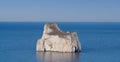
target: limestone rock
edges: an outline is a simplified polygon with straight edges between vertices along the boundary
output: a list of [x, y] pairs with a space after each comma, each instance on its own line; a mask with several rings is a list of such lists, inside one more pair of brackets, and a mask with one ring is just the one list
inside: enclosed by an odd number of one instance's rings
[[61, 31], [58, 27], [56, 23], [49, 23], [44, 25], [44, 29], [43, 34], [41, 39], [38, 39], [36, 47], [36, 51], [50, 51], [65, 52], [80, 52], [81, 50], [81, 46], [76, 32], [72, 32], [72, 33], [69, 32], [65, 33]]

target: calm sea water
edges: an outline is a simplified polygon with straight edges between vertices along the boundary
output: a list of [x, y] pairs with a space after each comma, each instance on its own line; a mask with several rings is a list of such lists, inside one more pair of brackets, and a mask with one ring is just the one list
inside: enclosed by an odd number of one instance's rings
[[41, 37], [42, 36], [43, 28], [43, 27], [45, 23], [41, 22], [20, 22], [0, 22], [0, 62], [120, 62], [120, 23], [113, 23], [108, 22], [104, 23], [90, 22], [57, 22], [59, 27], [65, 32], [69, 31], [72, 32], [74, 31], [78, 32], [79, 37], [82, 47], [82, 52], [80, 53], [67, 53], [49, 52], [35, 52], [37, 39]]

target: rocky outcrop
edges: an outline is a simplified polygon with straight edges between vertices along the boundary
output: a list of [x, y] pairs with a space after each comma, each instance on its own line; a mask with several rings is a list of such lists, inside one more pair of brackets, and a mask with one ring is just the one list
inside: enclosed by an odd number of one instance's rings
[[81, 50], [81, 46], [76, 32], [68, 33], [70, 32], [65, 33], [61, 31], [58, 27], [56, 23], [49, 23], [44, 25], [44, 29], [42, 38], [37, 41], [36, 50], [37, 51], [50, 51], [65, 52], [80, 52]]

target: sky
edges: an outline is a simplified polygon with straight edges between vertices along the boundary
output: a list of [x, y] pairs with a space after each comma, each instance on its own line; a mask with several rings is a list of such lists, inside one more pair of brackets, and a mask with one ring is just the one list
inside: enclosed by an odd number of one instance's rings
[[12, 22], [10, 21], [15, 22], [34, 22], [49, 21], [72, 22], [120, 22], [120, 0], [0, 0], [0, 22]]

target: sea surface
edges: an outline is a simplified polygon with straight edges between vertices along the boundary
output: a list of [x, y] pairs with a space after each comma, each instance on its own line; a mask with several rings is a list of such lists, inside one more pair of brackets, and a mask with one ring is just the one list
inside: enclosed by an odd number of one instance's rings
[[67, 53], [49, 52], [36, 52], [36, 45], [37, 39], [41, 38], [43, 31], [44, 24], [47, 22], [0, 22], [0, 62], [120, 62], [120, 22], [56, 22], [62, 31], [65, 32], [69, 31], [70, 32], [77, 32], [82, 46], [82, 52], [80, 53]]

